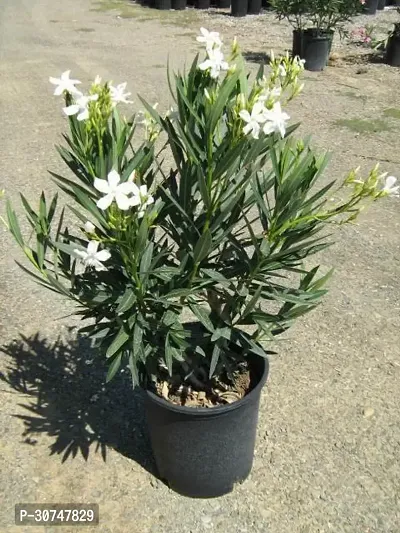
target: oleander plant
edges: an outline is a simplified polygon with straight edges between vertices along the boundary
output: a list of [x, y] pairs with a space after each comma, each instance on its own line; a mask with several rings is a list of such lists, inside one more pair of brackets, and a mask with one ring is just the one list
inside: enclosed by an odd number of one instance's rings
[[259, 343], [272, 340], [320, 303], [330, 272], [322, 274], [311, 258], [332, 243], [330, 236], [335, 228], [355, 220], [366, 203], [400, 193], [394, 177], [380, 174], [377, 166], [364, 178], [353, 170], [341, 181], [320, 182], [328, 156], [316, 154], [308, 142], [296, 138], [285, 106], [301, 92], [300, 76], [304, 65], [297, 57], [273, 57], [266, 73], [261, 67], [255, 77], [250, 76], [235, 40], [225, 57], [220, 34], [202, 29], [198, 40], [205, 48], [205, 56], [197, 56], [186, 73], [168, 73], [174, 107], [165, 113], [143, 100], [144, 120], [135, 115], [127, 121], [118, 109], [129, 102], [125, 83], [116, 86], [97, 77], [86, 94], [78, 80], [71, 79], [69, 71], [49, 80], [55, 87], [54, 94], [63, 98], [69, 129], [57, 151], [67, 167], [65, 175], [49, 172], [62, 193], [63, 207], [57, 194], [51, 198], [43, 191], [37, 209], [21, 194], [22, 205], [31, 231], [26, 238], [11, 203], [7, 201], [6, 224], [31, 266], [19, 265], [42, 286], [71, 299], [84, 323], [81, 331], [92, 338], [108, 362], [108, 381], [122, 368], [129, 368], [134, 386], [151, 389], [170, 399], [186, 386], [206, 394], [211, 406], [226, 403], [223, 394], [246, 367], [249, 355], [266, 356]]

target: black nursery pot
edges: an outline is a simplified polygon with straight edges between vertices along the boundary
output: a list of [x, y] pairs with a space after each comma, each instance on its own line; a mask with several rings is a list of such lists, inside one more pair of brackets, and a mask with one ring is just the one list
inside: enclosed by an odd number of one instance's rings
[[171, 8], [171, 0], [154, 0], [154, 6], [156, 9], [163, 10], [170, 10]]
[[218, 7], [221, 8], [230, 8], [231, 6], [231, 0], [218, 0]]
[[292, 53], [292, 57], [298, 56], [302, 57], [302, 44], [303, 30], [302, 30], [297, 29], [293, 30]]
[[232, 0], [231, 3], [231, 12], [232, 16], [239, 17], [243, 17], [247, 15], [248, 9], [248, 0]]
[[379, 0], [366, 0], [365, 4], [366, 14], [371, 15], [375, 15], [378, 8], [378, 4]]
[[378, 0], [378, 4], [377, 9], [379, 10], [383, 10], [385, 8], [386, 4], [386, 0]]
[[186, 496], [200, 498], [217, 497], [232, 491], [235, 483], [243, 481], [249, 474], [252, 467], [261, 390], [267, 379], [269, 366], [267, 359], [255, 355], [251, 360], [251, 374], [257, 385], [243, 398], [231, 404], [208, 408], [196, 408], [174, 405], [148, 391], [146, 395], [146, 413], [153, 451], [160, 477], [175, 491]]
[[210, 0], [196, 0], [195, 3], [195, 7], [198, 9], [209, 9], [210, 7]]
[[324, 69], [327, 64], [332, 43], [332, 31], [322, 31], [311, 28], [304, 31], [302, 38], [302, 52], [301, 56], [305, 61], [305, 69], [311, 71], [320, 71]]
[[182, 10], [186, 9], [187, 4], [187, 0], [171, 0], [171, 5], [172, 9], [177, 10]]
[[386, 57], [385, 59], [387, 64], [391, 66], [400, 67], [400, 33], [398, 34], [395, 33], [389, 37], [387, 45], [386, 53]]
[[252, 14], [255, 15], [260, 14], [262, 5], [262, 0], [248, 0], [248, 14]]

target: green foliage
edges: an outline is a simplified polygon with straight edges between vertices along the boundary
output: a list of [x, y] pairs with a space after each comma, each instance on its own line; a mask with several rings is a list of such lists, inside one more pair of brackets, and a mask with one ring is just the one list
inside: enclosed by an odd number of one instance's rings
[[[68, 212], [80, 222], [80, 230], [66, 226], [64, 209], [57, 211], [57, 195], [50, 202], [42, 193], [37, 212], [21, 194], [23, 207], [35, 241], [25, 240], [11, 205], [7, 204], [8, 227], [34, 269], [22, 268], [42, 285], [75, 301], [78, 315], [90, 322], [81, 329], [100, 346], [109, 363], [108, 380], [123, 366], [129, 367], [134, 385], [145, 385], [166, 370], [171, 374], [181, 367], [189, 377], [201, 370], [209, 376], [231, 373], [248, 353], [264, 354], [257, 343], [286, 331], [296, 319], [318, 306], [330, 274], [320, 274], [318, 266], [310, 268], [308, 260], [331, 243], [329, 235], [322, 231], [328, 222], [345, 223], [358, 216], [360, 201], [384, 195], [376, 189], [379, 179], [376, 168], [365, 183], [352, 172], [345, 182], [354, 189], [349, 198], [334, 205], [326, 197], [335, 194], [333, 181], [321, 188], [317, 183], [327, 163], [327, 156], [317, 156], [306, 142], [282, 138], [275, 127], [275, 133], [245, 134], [243, 115], [265, 101], [265, 112], [278, 113], [275, 100], [279, 94], [282, 104], [301, 90], [297, 77], [302, 67], [298, 60], [272, 59], [269, 78], [260, 71], [254, 81], [250, 80], [234, 42], [230, 68], [223, 77], [215, 78], [195, 60], [187, 73], [169, 76], [177, 111], [164, 115], [145, 102], [147, 138], [131, 147], [136, 131], [135, 119], [124, 121], [112, 104], [109, 85], [96, 82], [90, 90], [99, 98], [89, 103], [89, 118], [80, 122], [74, 115], [69, 118], [70, 133], [64, 136], [66, 146], [57, 149], [74, 178], [52, 174], [54, 181], [69, 198]], [[115, 201], [106, 210], [98, 206], [101, 195], [94, 179], [105, 180], [111, 171], [117, 171], [126, 190], [134, 184], [148, 192], [125, 210]], [[153, 148], [158, 131], [162, 130], [174, 162], [169, 172]], [[200, 326], [195, 331], [182, 318], [188, 311]], [[74, 96], [66, 92], [66, 105], [74, 103]], [[296, 130], [295, 126], [286, 129], [286, 137]], [[243, 333], [245, 327], [251, 327], [251, 336]]]
[[362, 13], [363, 6], [360, 0], [272, 0], [271, 3], [275, 9], [279, 20], [286, 19], [295, 29], [302, 30], [311, 27], [324, 31], [337, 29], [341, 30], [344, 23], [348, 22], [356, 15]]

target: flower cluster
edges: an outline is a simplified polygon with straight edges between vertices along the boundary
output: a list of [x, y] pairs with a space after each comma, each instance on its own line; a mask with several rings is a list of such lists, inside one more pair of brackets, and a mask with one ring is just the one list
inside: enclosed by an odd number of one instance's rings
[[388, 176], [388, 173], [379, 173], [379, 164], [377, 164], [370, 172], [368, 176], [364, 181], [359, 175], [359, 168], [356, 169], [350, 172], [344, 183], [346, 185], [354, 187], [354, 194], [363, 197], [369, 196], [376, 199], [386, 196], [400, 197], [400, 185], [396, 185], [397, 178], [393, 176]]
[[199, 65], [199, 69], [203, 71], [208, 71], [211, 78], [216, 79], [218, 78], [221, 71], [227, 71], [229, 67], [228, 63], [224, 60], [224, 56], [221, 49], [223, 44], [218, 32], [211, 32], [204, 28], [200, 28], [201, 36], [197, 36], [197, 41], [205, 44], [206, 48], [207, 59]]
[[353, 41], [364, 46], [373, 46], [373, 34], [375, 29], [375, 25], [368, 25], [364, 27], [357, 28], [351, 32], [351, 37]]
[[[75, 87], [82, 83], [78, 80], [70, 78], [70, 70], [61, 73], [60, 78], [49, 77], [49, 82], [56, 86], [53, 94], [57, 96], [64, 95], [69, 99], [69, 105], [63, 108], [64, 113], [68, 116], [72, 116], [76, 115], [78, 121], [86, 121], [90, 115], [89, 111], [91, 102], [97, 102], [99, 98], [101, 79], [97, 75], [93, 84], [91, 93], [87, 95], [84, 94]], [[110, 84], [105, 86], [110, 99], [111, 108], [120, 103], [133, 103], [126, 98], [132, 93], [125, 92], [127, 83], [121, 83], [115, 87]]]
[[239, 111], [240, 118], [246, 123], [243, 129], [243, 133], [252, 137], [258, 140], [261, 130], [266, 136], [278, 132], [283, 139], [286, 131], [286, 123], [290, 118], [288, 114], [282, 110], [281, 100], [288, 101], [301, 92], [303, 85], [299, 83], [299, 75], [304, 68], [304, 61], [296, 57], [292, 59], [287, 55], [282, 59], [276, 59], [271, 52], [271, 73], [269, 77], [264, 76], [255, 83], [247, 105]]

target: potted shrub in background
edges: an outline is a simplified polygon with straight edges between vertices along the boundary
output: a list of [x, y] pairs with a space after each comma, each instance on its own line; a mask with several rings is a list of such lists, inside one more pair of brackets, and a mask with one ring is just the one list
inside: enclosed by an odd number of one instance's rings
[[359, 0], [338, 0], [326, 2], [326, 0], [309, 0], [299, 1], [273, 0], [272, 4], [276, 11], [279, 19], [287, 19], [295, 28], [293, 35], [293, 55], [298, 55], [305, 60], [305, 69], [313, 71], [323, 70], [327, 64], [332, 45], [333, 36], [336, 29], [341, 33], [345, 22], [349, 21], [362, 10], [362, 5]]
[[390, 31], [387, 39], [386, 44], [385, 60], [388, 65], [399, 67], [400, 65], [400, 22], [394, 24], [394, 28]]
[[271, 0], [271, 5], [276, 12], [278, 20], [286, 19], [293, 27], [292, 53], [293, 57], [298, 56], [302, 57], [302, 39], [303, 33], [306, 28], [309, 21], [307, 17], [309, 9], [307, 0]]
[[163, 10], [170, 10], [172, 6], [171, 0], [154, 0], [154, 6], [156, 9]]
[[[378, 3], [379, 5], [380, 0], [365, 0], [365, 1], [364, 5], [366, 14], [371, 15], [375, 15], [378, 8]], [[383, 6], [382, 10], [384, 8]]]
[[384, 9], [386, 6], [386, 0], [378, 0], [378, 4], [377, 9], [380, 10], [384, 10]]
[[185, 10], [187, 6], [187, 0], [171, 0], [171, 8], [175, 10]]
[[262, 0], [248, 0], [248, 14], [256, 14], [254, 15], [260, 14], [262, 5]]
[[[37, 210], [21, 195], [22, 203], [34, 239], [25, 239], [13, 207], [7, 202], [7, 225], [34, 270], [23, 267], [39, 284], [76, 302], [78, 315], [89, 322], [80, 331], [92, 337], [109, 363], [107, 382], [122, 368], [129, 368], [134, 386], [145, 389], [147, 415], [153, 449], [159, 472], [174, 490], [189, 496], [207, 497], [223, 495], [249, 474], [252, 464], [260, 393], [268, 375], [267, 347], [260, 345], [287, 330], [295, 320], [318, 306], [330, 275], [311, 262], [312, 256], [329, 245], [333, 223], [342, 224], [356, 219], [364, 202], [399, 193], [395, 178], [379, 174], [376, 166], [364, 180], [354, 170], [341, 182], [317, 186], [327, 161], [303, 141], [290, 138], [297, 126], [288, 126], [289, 116], [281, 109], [302, 90], [298, 77], [303, 67], [297, 58], [272, 58], [268, 77], [260, 69], [255, 79], [251, 81], [235, 41], [228, 59], [224, 58], [220, 34], [203, 29], [198, 40], [206, 45], [205, 58], [195, 60], [187, 73], [170, 77], [177, 109], [164, 115], [145, 102], [145, 133], [140, 144], [131, 140], [137, 133], [135, 120], [126, 121], [118, 112], [118, 103], [127, 102], [126, 84], [113, 86], [96, 79], [87, 94], [80, 93], [67, 71], [59, 79], [51, 78], [57, 95], [64, 95], [70, 131], [65, 137], [66, 146], [57, 149], [75, 179], [52, 173], [54, 180], [69, 199], [68, 211], [58, 209], [57, 195], [50, 200], [42, 193]], [[174, 162], [167, 172], [153, 146], [161, 130]], [[329, 236], [323, 231], [329, 225]]]
[[248, 0], [231, 0], [231, 15], [237, 17], [243, 17], [247, 15], [248, 9]]

